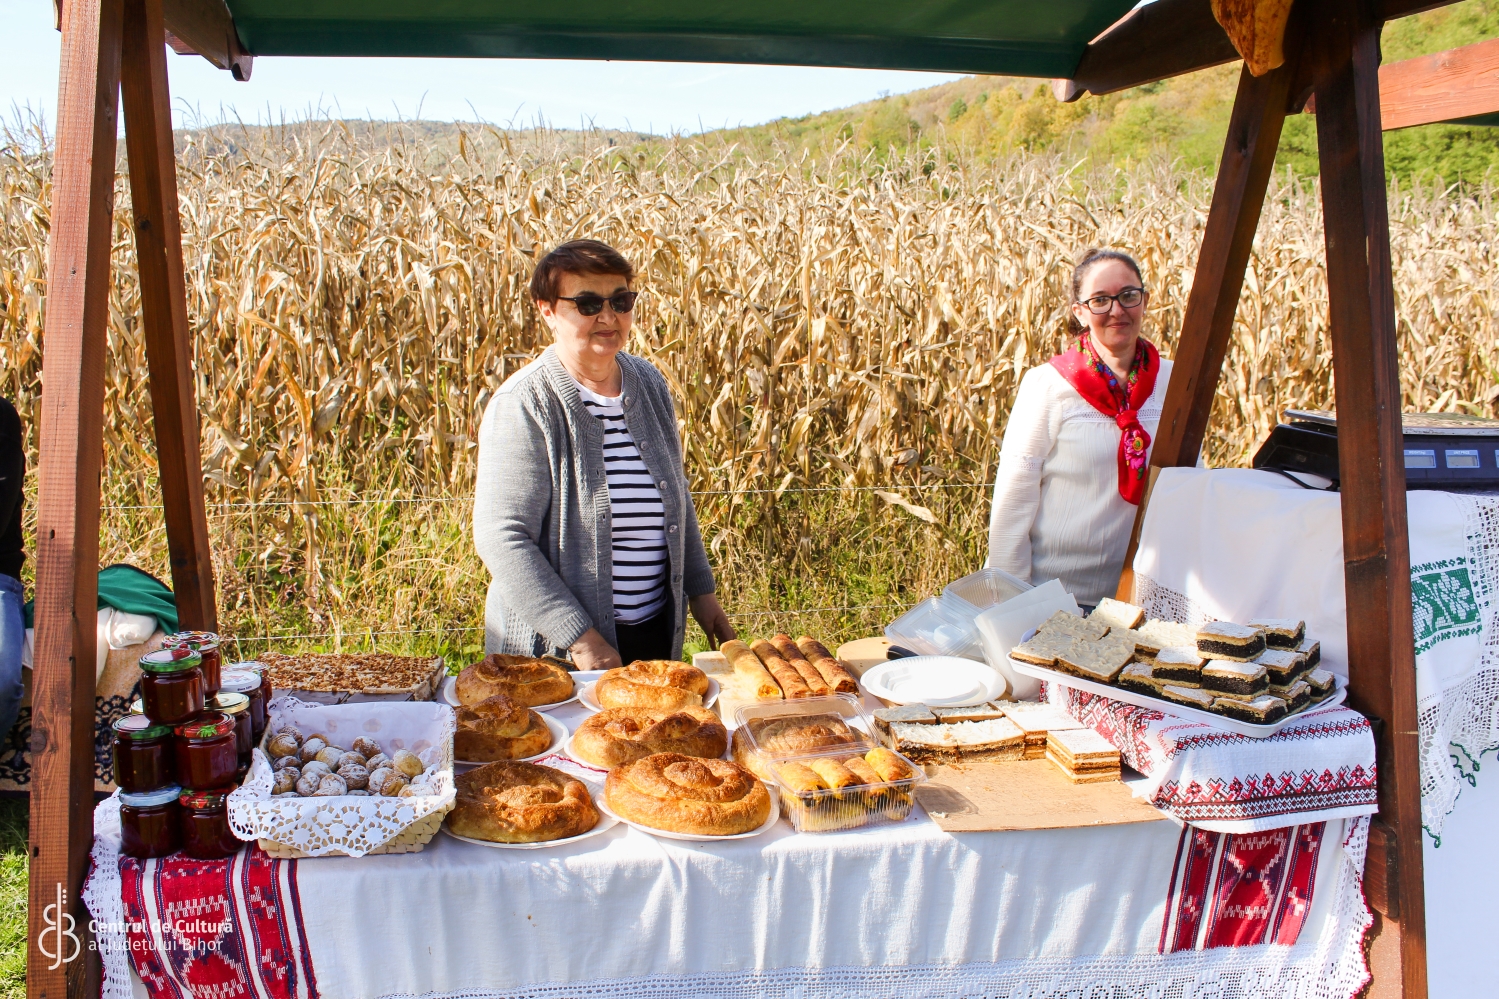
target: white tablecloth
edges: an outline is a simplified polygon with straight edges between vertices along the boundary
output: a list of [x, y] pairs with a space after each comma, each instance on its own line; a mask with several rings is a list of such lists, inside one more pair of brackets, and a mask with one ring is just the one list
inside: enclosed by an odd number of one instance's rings
[[[1171, 468], [1161, 472], [1151, 496], [1134, 565], [1137, 599], [1152, 616], [1195, 624], [1215, 618], [1243, 621], [1255, 616], [1305, 618], [1308, 633], [1321, 641], [1324, 666], [1346, 678], [1347, 651], [1340, 499], [1338, 494], [1300, 488], [1279, 475], [1252, 470]], [[1415, 619], [1424, 825], [1438, 836], [1480, 754], [1499, 747], [1499, 535], [1499, 497], [1417, 490], [1407, 493]]]

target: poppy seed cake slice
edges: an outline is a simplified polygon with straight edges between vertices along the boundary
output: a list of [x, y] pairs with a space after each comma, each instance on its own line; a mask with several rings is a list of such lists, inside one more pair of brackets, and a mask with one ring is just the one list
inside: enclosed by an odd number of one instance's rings
[[1194, 646], [1172, 646], [1159, 650], [1153, 662], [1153, 675], [1157, 680], [1191, 686], [1200, 686], [1205, 661]]
[[1305, 622], [1297, 619], [1279, 618], [1262, 618], [1249, 621], [1248, 626], [1263, 631], [1267, 648], [1296, 650], [1305, 637]]
[[1317, 669], [1320, 664], [1321, 655], [1320, 642], [1309, 638], [1298, 645], [1296, 650], [1306, 661], [1306, 670]]
[[1234, 698], [1219, 697], [1214, 702], [1212, 710], [1227, 717], [1255, 724], [1269, 724], [1285, 716], [1287, 712], [1286, 702], [1280, 698], [1266, 694], [1247, 701]]
[[1199, 688], [1192, 688], [1169, 684], [1164, 684], [1161, 688], [1161, 696], [1169, 701], [1203, 710], [1211, 710], [1215, 698], [1213, 694]]
[[1154, 676], [1154, 668], [1151, 663], [1135, 662], [1127, 666], [1120, 674], [1115, 682], [1122, 688], [1153, 696], [1160, 696], [1161, 681]]
[[1313, 701], [1320, 701], [1334, 692], [1336, 677], [1329, 671], [1321, 669], [1315, 669], [1307, 673], [1302, 677], [1311, 688]]
[[1195, 646], [1205, 658], [1246, 662], [1253, 659], [1265, 650], [1264, 635], [1257, 629], [1225, 621], [1212, 621], [1197, 628]]
[[1287, 703], [1287, 713], [1293, 713], [1297, 711], [1311, 703], [1312, 693], [1310, 685], [1304, 679], [1297, 679], [1288, 685], [1277, 685], [1272, 683], [1268, 689], [1268, 694], [1280, 698]]
[[1221, 697], [1232, 697], [1243, 700], [1250, 700], [1267, 691], [1269, 684], [1269, 675], [1265, 667], [1255, 662], [1243, 662], [1228, 660], [1212, 660], [1205, 665], [1202, 672], [1202, 687]]
[[1272, 685], [1289, 685], [1305, 671], [1305, 659], [1297, 652], [1287, 649], [1268, 649], [1252, 661], [1265, 667]]
[[1158, 620], [1148, 620], [1132, 631], [1130, 637], [1136, 642], [1137, 652], [1142, 653], [1142, 658], [1153, 658], [1163, 648], [1177, 646], [1194, 646], [1196, 639], [1196, 629], [1183, 624]]

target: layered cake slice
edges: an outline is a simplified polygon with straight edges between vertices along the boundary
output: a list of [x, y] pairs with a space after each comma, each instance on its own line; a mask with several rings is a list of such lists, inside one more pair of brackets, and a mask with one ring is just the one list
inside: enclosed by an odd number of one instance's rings
[[1052, 668], [1059, 657], [1079, 641], [1075, 637], [1058, 631], [1057, 633], [1039, 633], [1011, 650], [1010, 656], [1019, 661]]
[[930, 709], [938, 722], [946, 724], [969, 721], [986, 721], [1004, 717], [1005, 713], [997, 704], [987, 702], [979, 705], [964, 707], [934, 707]]
[[1196, 632], [1195, 646], [1205, 658], [1246, 662], [1253, 659], [1265, 650], [1264, 635], [1257, 629], [1225, 621], [1213, 621], [1199, 627]]
[[1064, 710], [1056, 705], [1031, 702], [1016, 702], [1003, 704], [1004, 714], [1021, 729], [1024, 735], [1024, 759], [1038, 759], [1045, 755], [1048, 732], [1053, 731], [1073, 730], [1087, 727], [1074, 719]]
[[1160, 693], [1163, 698], [1176, 703], [1206, 711], [1211, 710], [1215, 698], [1214, 694], [1199, 688], [1182, 686], [1170, 684], [1163, 684], [1160, 689]]
[[875, 709], [873, 713], [875, 733], [889, 742], [891, 735], [891, 725], [895, 723], [918, 725], [936, 725], [938, 720], [935, 714], [923, 704], [909, 704]]
[[1333, 693], [1335, 689], [1336, 677], [1329, 671], [1321, 669], [1313, 669], [1302, 677], [1311, 688], [1313, 702], [1320, 701]]
[[1257, 724], [1268, 724], [1278, 720], [1287, 714], [1287, 703], [1280, 698], [1265, 693], [1250, 700], [1243, 700], [1235, 698], [1221, 697], [1215, 699], [1212, 710], [1225, 716], [1246, 722]]
[[1285, 701], [1287, 706], [1287, 713], [1294, 713], [1311, 703], [1312, 693], [1310, 685], [1304, 679], [1297, 679], [1288, 685], [1279, 685], [1272, 683], [1268, 689], [1268, 693]]
[[1305, 661], [1298, 652], [1282, 649], [1268, 649], [1252, 661], [1265, 667], [1272, 685], [1288, 685], [1298, 678], [1305, 670]]
[[1305, 637], [1305, 622], [1297, 619], [1271, 618], [1260, 618], [1246, 623], [1248, 627], [1259, 629], [1263, 632], [1267, 648], [1296, 650]]
[[1160, 696], [1161, 681], [1155, 677], [1153, 664], [1144, 662], [1133, 662], [1122, 671], [1115, 682], [1122, 688], [1156, 697]]
[[1178, 646], [1195, 646], [1196, 638], [1196, 629], [1183, 624], [1158, 620], [1148, 620], [1130, 633], [1130, 637], [1135, 641], [1139, 658], [1152, 660], [1162, 648]]
[[1320, 665], [1321, 655], [1320, 642], [1312, 639], [1307, 638], [1298, 645], [1296, 650], [1304, 659], [1308, 670], [1316, 669]]
[[1121, 758], [1118, 750], [1106, 739], [1090, 728], [1048, 732], [1045, 755], [1054, 764], [1074, 783], [1091, 783], [1118, 780], [1120, 776]]
[[1135, 652], [1134, 644], [1125, 637], [1110, 636], [1097, 641], [1075, 643], [1065, 652], [1058, 655], [1057, 668], [1073, 675], [1103, 683], [1111, 683], [1132, 660]]
[[1145, 612], [1141, 607], [1111, 598], [1103, 598], [1088, 616], [1088, 620], [1101, 623], [1113, 630], [1124, 630], [1133, 629], [1145, 621]]
[[1265, 667], [1253, 662], [1242, 662], [1231, 660], [1214, 660], [1207, 663], [1202, 670], [1202, 687], [1220, 697], [1229, 697], [1241, 700], [1251, 700], [1267, 691], [1269, 684], [1268, 672]]
[[1006, 716], [987, 721], [929, 725], [896, 722], [890, 725], [891, 748], [917, 763], [955, 762], [965, 760], [1005, 761], [1022, 759], [1024, 754], [1024, 735], [1021, 729]]
[[1103, 638], [1109, 632], [1109, 626], [1101, 621], [1085, 619], [1064, 611], [1059, 611], [1038, 628], [1038, 635], [1063, 635], [1087, 641], [1095, 641]]
[[1200, 686], [1205, 661], [1194, 646], [1171, 646], [1159, 650], [1153, 663], [1153, 677], [1157, 680], [1187, 686]]

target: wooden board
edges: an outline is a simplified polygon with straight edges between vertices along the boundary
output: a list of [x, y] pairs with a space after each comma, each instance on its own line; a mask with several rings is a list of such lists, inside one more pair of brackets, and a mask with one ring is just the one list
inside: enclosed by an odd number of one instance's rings
[[1042, 759], [997, 763], [989, 762], [926, 766], [930, 781], [916, 790], [917, 799], [940, 828], [952, 832], [1035, 830], [1167, 821], [1165, 814], [1132, 796], [1127, 786], [1120, 781], [1073, 785], [1054, 764]]
[[873, 666], [888, 660], [887, 653], [892, 643], [882, 635], [850, 641], [839, 646], [835, 653], [836, 658], [843, 662], [846, 668], [857, 677], [862, 677], [863, 673]]

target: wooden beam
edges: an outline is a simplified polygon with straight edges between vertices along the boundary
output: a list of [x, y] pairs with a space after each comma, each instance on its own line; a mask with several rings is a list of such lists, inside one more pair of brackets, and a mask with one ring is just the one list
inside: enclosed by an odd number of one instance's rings
[[1324, 0], [1313, 7], [1312, 39], [1319, 153], [1338, 432], [1346, 598], [1348, 613], [1349, 704], [1380, 723], [1376, 727], [1380, 810], [1370, 844], [1382, 852], [1372, 869], [1383, 871], [1385, 910], [1370, 954], [1377, 976], [1370, 995], [1424, 999], [1427, 990], [1419, 753], [1409, 549], [1401, 419], [1402, 402], [1389, 242], [1379, 94], [1379, 20], [1374, 5], [1363, 0]]
[[1382, 127], [1386, 131], [1454, 119], [1499, 112], [1499, 38], [1383, 66], [1379, 73]]
[[174, 593], [183, 628], [216, 631], [216, 606], [210, 544], [205, 514], [198, 415], [194, 390], [192, 337], [188, 321], [161, 0], [125, 0], [121, 77], [133, 217], [156, 446]]
[[[54, 150], [38, 474], [30, 834], [27, 993], [33, 999], [99, 994], [98, 954], [87, 946], [88, 917], [78, 899], [92, 846], [95, 702], [95, 665], [100, 473], [122, 14], [122, 0], [64, 0], [58, 108]], [[74, 950], [63, 932], [68, 914], [82, 946], [74, 961], [58, 961]]]
[[231, 13], [223, 0], [160, 0], [169, 43], [178, 54], [200, 54], [217, 68], [230, 70], [236, 80], [243, 82], [250, 78], [254, 58], [243, 50]]
[[[1295, 18], [1287, 35], [1286, 64], [1258, 79], [1242, 68], [1203, 238], [1160, 421], [1151, 450], [1151, 468], [1196, 465], [1229, 342], [1244, 277], [1283, 126], [1291, 84], [1297, 72], [1297, 54], [1300, 38]], [[1118, 599], [1133, 599], [1133, 561], [1149, 496], [1139, 507], [1117, 590]]]

